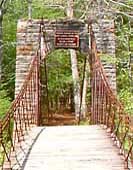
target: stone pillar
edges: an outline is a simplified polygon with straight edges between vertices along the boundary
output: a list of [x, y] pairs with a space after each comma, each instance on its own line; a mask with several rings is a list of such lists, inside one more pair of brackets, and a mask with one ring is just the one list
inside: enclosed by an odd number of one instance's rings
[[114, 22], [113, 20], [109, 20], [101, 19], [97, 23], [93, 24], [93, 32], [94, 30], [97, 45], [97, 49], [103, 64], [106, 75], [108, 79], [108, 81], [114, 93], [116, 93], [116, 71], [115, 60], [116, 62], [115, 53], [115, 39], [114, 26]]
[[38, 22], [34, 23], [30, 21], [26, 20], [21, 20], [18, 22], [17, 33], [17, 38], [16, 61], [16, 74], [15, 91], [15, 96], [17, 95], [20, 90], [23, 83], [27, 74], [29, 68], [29, 64], [30, 64], [33, 58], [34, 57], [38, 47], [39, 43], [38, 44], [39, 38], [39, 24]]

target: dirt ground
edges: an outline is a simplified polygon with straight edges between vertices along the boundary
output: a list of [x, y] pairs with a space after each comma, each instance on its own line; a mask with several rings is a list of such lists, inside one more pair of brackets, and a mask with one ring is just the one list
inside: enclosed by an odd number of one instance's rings
[[73, 125], [77, 124], [77, 122], [75, 118], [75, 114], [69, 111], [67, 111], [60, 113], [54, 113], [49, 115], [53, 115], [48, 117], [50, 117], [49, 120], [46, 118], [44, 119], [46, 120], [42, 123], [45, 125], [50, 126], [54, 126], [69, 125]]

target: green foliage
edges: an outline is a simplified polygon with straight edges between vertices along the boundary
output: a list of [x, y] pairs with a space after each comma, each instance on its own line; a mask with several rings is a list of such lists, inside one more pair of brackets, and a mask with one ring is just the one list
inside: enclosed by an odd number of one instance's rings
[[9, 108], [11, 103], [9, 96], [8, 98], [5, 90], [1, 90], [0, 93], [0, 118], [2, 118], [5, 114]]
[[127, 68], [121, 68], [121, 70], [119, 65], [119, 69], [118, 67], [119, 71], [118, 69], [119, 73], [117, 76], [117, 82], [118, 92], [119, 92], [123, 89], [124, 90], [125, 88], [125, 91], [128, 87], [130, 90], [130, 84], [129, 73]]
[[80, 121], [80, 125], [89, 125], [90, 124], [89, 120], [85, 119], [87, 120], [82, 120]]
[[62, 10], [56, 9], [51, 9], [44, 7], [46, 8], [42, 7], [44, 8], [40, 8], [39, 6], [35, 8], [34, 8], [32, 17], [35, 18], [41, 18], [48, 19], [52, 19], [63, 18], [61, 17], [65, 15], [64, 14]]
[[27, 10], [27, 2], [26, 0], [22, 1], [14, 0], [9, 2], [8, 3], [7, 7], [8, 5], [7, 11], [4, 16], [3, 21], [3, 50], [2, 69], [2, 73], [3, 71], [2, 78], [2, 88], [6, 91], [8, 96], [13, 100], [14, 98], [15, 80], [15, 67], [16, 49], [16, 37], [17, 23], [19, 18], [22, 17], [22, 18], [28, 15], [27, 14], [26, 12]]
[[16, 23], [15, 25], [12, 21], [10, 24], [7, 22], [5, 21], [7, 20], [5, 17], [5, 20], [3, 24], [4, 26], [4, 35], [3, 40], [4, 46], [3, 53], [4, 51], [3, 57], [2, 68], [3, 74], [2, 81], [2, 85], [3, 89], [5, 89], [10, 97], [13, 99], [14, 97], [14, 93], [15, 71], [15, 63], [16, 47]]
[[70, 57], [68, 52], [64, 50], [59, 50], [55, 51], [49, 55], [47, 60], [48, 74], [48, 83], [49, 91], [52, 97], [53, 96], [62, 95], [69, 92], [67, 91], [69, 91], [72, 84], [71, 66], [70, 65]]
[[[62, 9], [56, 8], [51, 8], [48, 6], [44, 6], [43, 4], [45, 3], [41, 0], [37, 0], [39, 1], [33, 0], [32, 3], [32, 18], [37, 18], [37, 19], [41, 18], [48, 19], [55, 19], [59, 18], [64, 17], [64, 11]], [[49, 1], [49, 4], [52, 4], [52, 2], [50, 3]]]
[[133, 97], [131, 93], [132, 92], [128, 90], [130, 89], [122, 89], [119, 93], [119, 97], [120, 99], [123, 103], [125, 110], [125, 111], [131, 115], [133, 114]]
[[[117, 86], [119, 97], [122, 101], [124, 105], [125, 111], [129, 113], [129, 114], [133, 114], [133, 100], [132, 102], [133, 98], [131, 91], [131, 87], [130, 72], [130, 64], [129, 66], [131, 52], [131, 48], [133, 41], [133, 39], [131, 39], [133, 31], [132, 29], [131, 23], [128, 17], [121, 15], [116, 19], [116, 27], [117, 43], [116, 54], [117, 60], [116, 64], [117, 68]], [[122, 10], [124, 11], [123, 7]]]
[[104, 54], [100, 54], [100, 58], [102, 61], [107, 63], [108, 64], [116, 64], [117, 63], [117, 59], [112, 55]]

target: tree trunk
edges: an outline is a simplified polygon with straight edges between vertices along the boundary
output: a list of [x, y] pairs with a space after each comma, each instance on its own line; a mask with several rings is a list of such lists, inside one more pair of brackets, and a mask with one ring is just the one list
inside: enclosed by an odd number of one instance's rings
[[86, 99], [88, 86], [89, 80], [88, 81], [89, 75], [89, 63], [87, 58], [86, 61], [85, 70], [83, 71], [85, 71], [84, 75], [85, 73], [83, 83], [82, 98], [81, 113], [82, 117], [85, 118], [86, 117], [87, 109]]
[[[80, 89], [80, 85], [79, 76], [77, 62], [77, 55], [75, 50], [71, 49], [70, 48], [71, 62], [72, 74], [73, 80], [74, 92], [74, 96], [75, 112], [75, 116], [78, 117], [80, 112], [80, 104], [81, 100]], [[73, 0], [68, 0], [67, 16], [71, 19], [73, 18]]]
[[31, 20], [32, 18], [32, 0], [28, 0], [28, 19]]
[[77, 62], [77, 58], [76, 51], [71, 49], [70, 51], [71, 57], [71, 64], [72, 74], [73, 80], [74, 92], [73, 90], [74, 94], [74, 97], [75, 111], [76, 116], [79, 116], [80, 108], [81, 97], [80, 92], [80, 87], [79, 76]]
[[73, 8], [74, 0], [67, 0], [67, 14], [68, 18], [72, 19], [74, 15]]

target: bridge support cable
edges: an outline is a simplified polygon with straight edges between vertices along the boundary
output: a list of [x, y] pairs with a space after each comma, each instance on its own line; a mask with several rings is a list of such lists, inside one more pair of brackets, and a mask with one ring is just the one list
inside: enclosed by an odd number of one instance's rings
[[91, 68], [91, 97], [91, 123], [94, 124], [101, 124], [105, 126], [103, 127], [106, 127], [108, 132], [110, 132], [112, 138], [117, 146], [120, 150], [120, 153], [123, 154], [125, 162], [125, 168], [129, 168], [132, 167], [133, 169], [133, 165], [131, 165], [133, 161], [133, 128], [132, 117], [129, 116], [124, 110], [123, 106], [118, 100], [116, 96], [110, 86], [99, 57], [97, 51], [96, 43], [95, 41], [95, 37], [91, 26], [90, 25], [91, 45], [91, 59], [92, 63]]
[[40, 100], [41, 96], [41, 95], [40, 91], [41, 93], [40, 85], [40, 67], [39, 63], [40, 59], [39, 58], [39, 53], [38, 56], [38, 60], [36, 61], [38, 61], [36, 70], [37, 72], [36, 77], [37, 91], [37, 126], [40, 126], [41, 124], [41, 107], [40, 103], [41, 99]]

